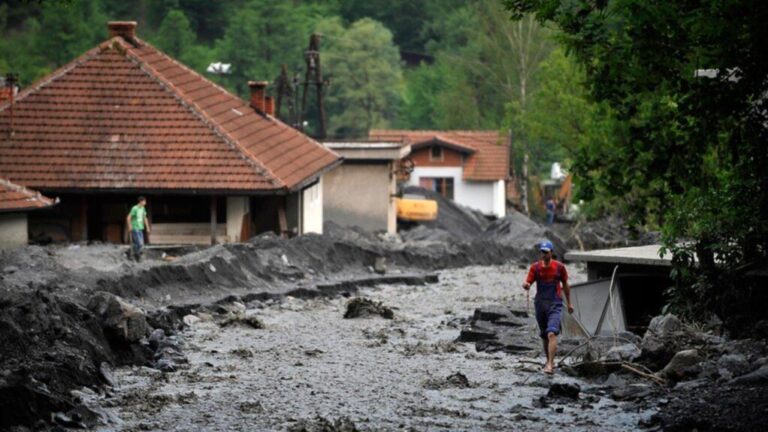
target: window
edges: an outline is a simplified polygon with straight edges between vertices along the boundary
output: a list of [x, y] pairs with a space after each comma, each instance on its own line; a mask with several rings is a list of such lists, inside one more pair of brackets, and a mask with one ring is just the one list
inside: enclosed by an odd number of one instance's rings
[[422, 177], [419, 182], [421, 187], [437, 192], [446, 198], [450, 199], [454, 199], [454, 180], [452, 177], [444, 178], [438, 178]]
[[442, 161], [443, 159], [443, 148], [439, 146], [432, 146], [430, 149], [430, 161]]

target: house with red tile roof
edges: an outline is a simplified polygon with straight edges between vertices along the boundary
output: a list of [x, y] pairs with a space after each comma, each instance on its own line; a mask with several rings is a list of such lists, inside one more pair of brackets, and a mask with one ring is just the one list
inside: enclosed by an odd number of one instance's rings
[[510, 175], [510, 137], [506, 134], [502, 134], [497, 131], [462, 131], [458, 130], [444, 131], [416, 130], [370, 130], [369, 137], [373, 139], [392, 140], [403, 139], [411, 144], [410, 158], [415, 166], [408, 183], [436, 191], [460, 204], [480, 211], [488, 216], [503, 217], [506, 212], [506, 183]]
[[322, 231], [322, 175], [341, 163], [341, 157], [311, 138], [281, 122], [273, 114], [273, 102], [265, 93], [266, 82], [252, 82], [250, 101], [244, 101], [136, 36], [136, 22], [109, 22], [110, 38], [17, 94], [12, 102], [0, 103], [0, 175], [16, 183], [61, 197], [61, 204], [38, 218], [41, 226], [55, 226], [73, 241], [84, 240], [121, 241], [125, 233], [124, 220], [139, 195], [147, 196], [152, 229], [150, 243], [190, 243], [240, 241], [264, 231], [304, 233]]
[[58, 200], [54, 200], [44, 196], [40, 193], [12, 183], [0, 177], [0, 248], [4, 248], [28, 244], [28, 212], [51, 207], [58, 203]]

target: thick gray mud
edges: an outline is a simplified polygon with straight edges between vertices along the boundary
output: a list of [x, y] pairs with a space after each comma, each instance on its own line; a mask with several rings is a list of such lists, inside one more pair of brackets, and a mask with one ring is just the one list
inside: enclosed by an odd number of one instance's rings
[[[343, 319], [349, 299], [343, 297], [254, 301], [247, 304], [247, 315], [256, 315], [265, 326], [261, 330], [245, 325], [222, 326], [211, 320], [196, 321], [180, 334], [189, 363], [176, 372], [164, 373], [145, 367], [126, 367], [115, 370], [118, 387], [104, 395], [90, 395], [90, 403], [100, 404], [117, 420], [99, 431], [171, 430], [176, 431], [201, 430], [221, 431], [284, 430], [320, 430], [425, 430], [637, 430], [638, 421], [652, 413], [627, 412], [622, 404], [599, 394], [598, 388], [558, 372], [552, 379], [539, 372], [543, 361], [538, 350], [520, 354], [476, 352], [474, 343], [455, 343], [465, 319], [480, 305], [505, 303], [519, 309], [527, 307], [524, 293], [519, 287], [525, 270], [504, 266], [443, 270], [438, 283], [418, 286], [390, 285], [362, 289], [357, 295], [379, 302], [395, 311], [393, 320], [379, 317]], [[543, 405], [539, 399], [547, 394], [552, 382], [579, 383], [583, 395], [577, 400], [552, 400]], [[533, 322], [529, 319], [531, 349], [539, 348]], [[574, 268], [572, 278], [576, 281], [585, 279], [583, 273]]]

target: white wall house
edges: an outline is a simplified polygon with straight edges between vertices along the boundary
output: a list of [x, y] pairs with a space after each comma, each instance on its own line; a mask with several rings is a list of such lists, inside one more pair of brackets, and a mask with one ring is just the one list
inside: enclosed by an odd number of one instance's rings
[[509, 177], [509, 138], [494, 131], [425, 131], [375, 130], [369, 135], [375, 139], [391, 139], [401, 137], [411, 143], [411, 158], [414, 163], [414, 169], [410, 176], [409, 185], [419, 186], [436, 191], [460, 204], [477, 210], [489, 216], [502, 217], [506, 215], [506, 182]]

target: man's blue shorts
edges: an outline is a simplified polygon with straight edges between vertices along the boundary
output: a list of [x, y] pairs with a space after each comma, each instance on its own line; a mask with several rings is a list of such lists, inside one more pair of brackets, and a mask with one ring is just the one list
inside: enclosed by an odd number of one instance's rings
[[549, 332], [559, 335], [561, 328], [561, 317], [563, 305], [561, 300], [549, 301], [538, 301], [534, 302], [536, 319], [540, 330], [540, 336], [546, 339]]

